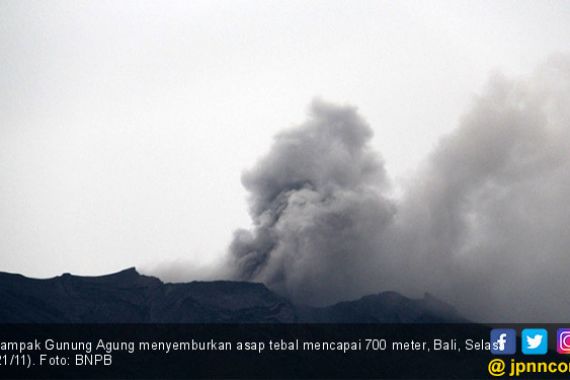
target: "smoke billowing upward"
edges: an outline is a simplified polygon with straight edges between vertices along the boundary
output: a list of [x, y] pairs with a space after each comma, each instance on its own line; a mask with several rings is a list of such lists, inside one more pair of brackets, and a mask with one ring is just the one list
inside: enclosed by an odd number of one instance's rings
[[570, 59], [560, 56], [551, 59], [528, 78], [513, 80], [494, 74], [481, 95], [477, 97], [453, 133], [444, 137], [404, 187], [404, 195], [393, 199], [387, 196], [390, 186], [380, 156], [371, 149], [372, 130], [354, 108], [314, 101], [306, 122], [277, 136], [268, 154], [243, 175], [243, 183], [248, 191], [253, 228], [235, 233], [226, 262], [210, 271], [213, 276], [262, 282], [299, 303], [324, 304], [386, 290], [394, 290], [413, 297], [430, 292], [454, 305], [466, 316], [474, 320], [502, 322], [566, 322], [570, 310], [570, 147]]
[[410, 257], [403, 272], [417, 279], [417, 285], [445, 297], [474, 318], [498, 321], [563, 321], [570, 311], [570, 277], [565, 274], [570, 268], [570, 111], [570, 60], [559, 57], [552, 59], [529, 79], [514, 81], [497, 75], [491, 79], [483, 95], [476, 100], [471, 110], [463, 118], [457, 130], [443, 139], [408, 188], [406, 196], [399, 204], [392, 249]]
[[370, 275], [369, 264], [381, 256], [383, 232], [392, 221], [395, 210], [394, 204], [382, 196], [381, 190], [387, 183], [381, 159], [367, 146], [372, 134], [371, 129], [358, 115], [354, 108], [333, 106], [316, 100], [312, 105], [310, 119], [301, 126], [278, 135], [270, 152], [253, 170], [243, 173], [243, 184], [250, 193], [250, 211], [255, 227], [253, 231], [238, 230], [230, 247], [236, 278], [259, 281], [301, 302], [320, 304], [360, 294], [364, 291], [362, 276]]

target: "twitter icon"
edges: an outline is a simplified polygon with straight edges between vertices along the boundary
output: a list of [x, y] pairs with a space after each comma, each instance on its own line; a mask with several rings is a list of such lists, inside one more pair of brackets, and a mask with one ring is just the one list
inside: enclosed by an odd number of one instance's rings
[[521, 338], [522, 342], [521, 346], [523, 354], [530, 355], [543, 355], [547, 353], [548, 349], [548, 332], [544, 329], [523, 329]]

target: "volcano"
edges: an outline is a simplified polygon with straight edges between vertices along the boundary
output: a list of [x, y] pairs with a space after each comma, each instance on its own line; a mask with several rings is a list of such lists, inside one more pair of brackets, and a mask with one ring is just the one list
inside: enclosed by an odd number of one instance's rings
[[0, 273], [0, 323], [209, 323], [457, 323], [466, 322], [453, 307], [428, 294], [421, 299], [411, 299], [394, 292], [384, 292], [324, 307], [316, 307], [295, 304], [272, 291], [261, 283], [226, 281], [175, 283], [165, 283], [157, 278], [139, 274], [134, 267], [114, 274], [92, 277], [76, 276], [67, 273], [50, 279], [32, 279], [18, 274]]

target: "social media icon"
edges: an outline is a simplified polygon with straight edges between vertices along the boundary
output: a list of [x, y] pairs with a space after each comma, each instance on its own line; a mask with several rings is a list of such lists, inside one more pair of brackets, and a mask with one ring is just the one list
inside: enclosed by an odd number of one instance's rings
[[560, 354], [570, 354], [570, 328], [559, 328], [557, 331], [557, 352]]
[[514, 329], [492, 329], [491, 332], [490, 342], [491, 344], [491, 353], [495, 355], [511, 355], [516, 353], [516, 333]]
[[521, 339], [521, 345], [523, 354], [530, 355], [543, 355], [547, 353], [548, 349], [548, 332], [544, 329], [523, 329]]

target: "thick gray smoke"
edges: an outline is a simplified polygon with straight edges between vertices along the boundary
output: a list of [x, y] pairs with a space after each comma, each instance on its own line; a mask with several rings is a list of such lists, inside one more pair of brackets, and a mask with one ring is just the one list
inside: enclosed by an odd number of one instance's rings
[[316, 304], [328, 303], [343, 298], [361, 295], [364, 290], [362, 277], [375, 275], [368, 265], [382, 255], [382, 234], [391, 223], [395, 212], [395, 206], [380, 193], [387, 182], [381, 160], [367, 145], [372, 136], [371, 128], [357, 115], [355, 108], [334, 106], [316, 100], [312, 105], [310, 118], [305, 124], [277, 136], [270, 153], [252, 170], [243, 174], [243, 184], [251, 194], [250, 210], [255, 226], [254, 231], [238, 230], [230, 248], [236, 271], [235, 276], [240, 279], [260, 281], [298, 301]]
[[457, 130], [442, 140], [413, 183], [409, 184], [407, 195], [398, 208], [398, 217], [394, 229], [397, 233], [393, 248], [411, 257], [408, 273], [419, 286], [441, 295], [474, 318], [499, 321], [567, 321], [570, 310], [570, 168], [570, 59], [554, 58], [526, 80], [509, 80], [501, 76], [493, 77], [483, 95], [476, 100], [471, 111], [464, 116]]
[[243, 184], [250, 193], [250, 210], [254, 225], [253, 231], [237, 230], [230, 248], [230, 266], [233, 278], [262, 282], [299, 302], [322, 304], [389, 289], [412, 295], [428, 291], [454, 304], [471, 319], [501, 321], [545, 321], [566, 320], [570, 310], [570, 94], [570, 60], [561, 57], [552, 59], [527, 80], [510, 80], [498, 75], [494, 77], [452, 134], [443, 139], [406, 188], [404, 196], [394, 201], [383, 195], [389, 187], [381, 160], [368, 146], [373, 133], [354, 108], [315, 102], [311, 105], [309, 121], [277, 136], [271, 150], [254, 168], [243, 175]]

